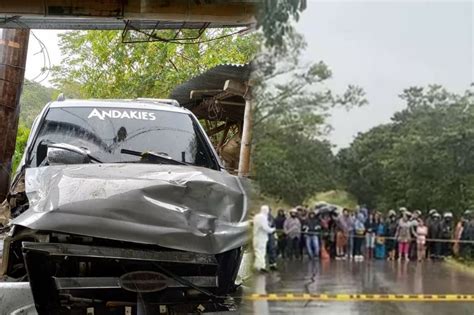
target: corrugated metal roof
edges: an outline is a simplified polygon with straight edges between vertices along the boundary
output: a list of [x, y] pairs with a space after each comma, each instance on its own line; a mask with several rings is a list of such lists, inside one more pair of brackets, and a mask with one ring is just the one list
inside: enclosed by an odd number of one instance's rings
[[251, 64], [245, 64], [241, 65], [235, 64], [223, 64], [210, 69], [207, 71], [195, 77], [176, 87], [171, 93], [170, 98], [175, 99], [183, 106], [190, 109], [196, 104], [196, 101], [190, 99], [190, 92], [193, 90], [215, 90], [222, 89], [225, 83], [225, 81], [231, 79], [242, 82], [248, 81], [251, 73]]

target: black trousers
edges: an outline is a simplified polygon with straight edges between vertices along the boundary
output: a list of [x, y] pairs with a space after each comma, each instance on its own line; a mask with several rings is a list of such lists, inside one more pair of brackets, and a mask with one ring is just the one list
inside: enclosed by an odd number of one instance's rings
[[287, 248], [288, 258], [290, 258], [290, 259], [294, 257], [299, 258], [300, 256], [299, 249], [300, 239], [297, 237], [293, 237], [295, 238], [287, 238]]
[[277, 256], [281, 255], [282, 258], [286, 257], [286, 247], [287, 239], [286, 235], [282, 234], [280, 235], [278, 235], [277, 252]]
[[363, 237], [359, 235], [355, 235], [354, 238], [354, 251], [353, 255], [355, 256], [358, 255], [362, 255], [362, 250], [361, 250], [364, 239]]

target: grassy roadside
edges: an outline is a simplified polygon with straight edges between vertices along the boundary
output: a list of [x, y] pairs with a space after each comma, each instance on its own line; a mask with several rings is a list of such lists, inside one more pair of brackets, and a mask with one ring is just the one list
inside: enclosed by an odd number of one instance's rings
[[445, 263], [453, 268], [457, 269], [457, 270], [465, 272], [470, 274], [474, 276], [474, 262], [462, 262], [452, 258], [450, 259], [445, 260]]

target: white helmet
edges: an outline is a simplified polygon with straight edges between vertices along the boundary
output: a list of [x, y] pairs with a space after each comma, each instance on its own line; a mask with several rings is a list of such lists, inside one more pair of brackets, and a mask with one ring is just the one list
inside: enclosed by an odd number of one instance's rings
[[453, 216], [452, 212], [446, 212], [443, 214], [443, 218], [452, 218]]

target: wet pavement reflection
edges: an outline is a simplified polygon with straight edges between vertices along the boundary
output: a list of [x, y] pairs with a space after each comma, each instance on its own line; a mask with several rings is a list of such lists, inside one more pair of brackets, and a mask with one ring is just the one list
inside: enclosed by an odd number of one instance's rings
[[[307, 260], [281, 261], [278, 271], [267, 274], [258, 274], [254, 276], [252, 293], [266, 294], [277, 293], [350, 294], [474, 294], [474, 276], [455, 269], [441, 262], [399, 262], [377, 261], [362, 262], [332, 261], [311, 262]], [[389, 315], [398, 314], [443, 314], [470, 315], [474, 314], [474, 303], [466, 302], [403, 302], [395, 301], [373, 302], [349, 301], [280, 301], [249, 301], [243, 304], [242, 314], [270, 314], [385, 314]]]

